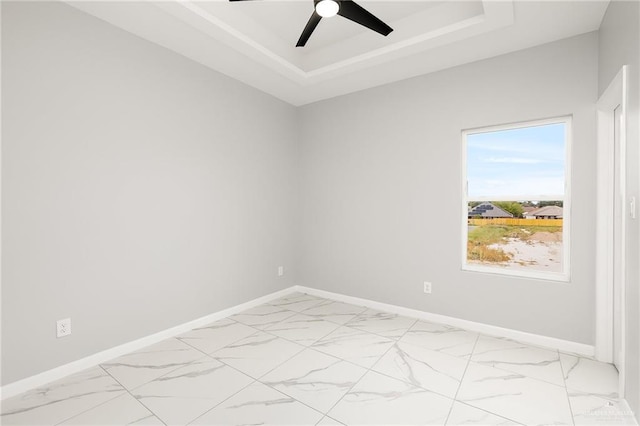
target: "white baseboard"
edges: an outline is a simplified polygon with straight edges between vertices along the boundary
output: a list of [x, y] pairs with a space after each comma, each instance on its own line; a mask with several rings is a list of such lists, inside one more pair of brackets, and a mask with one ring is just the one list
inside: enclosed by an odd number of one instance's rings
[[432, 322], [450, 325], [456, 327], [485, 334], [512, 339], [525, 343], [559, 350], [563, 352], [568, 352], [591, 357], [594, 355], [594, 346], [525, 332], [500, 327], [462, 319], [441, 315], [374, 301], [311, 288], [302, 286], [294, 286], [293, 290], [325, 298], [366, 307]]
[[126, 354], [224, 318], [296, 291], [347, 303], [354, 304], [427, 321], [445, 324], [490, 335], [508, 338], [535, 345], [542, 346], [587, 356], [594, 356], [594, 346], [524, 332], [417, 310], [384, 303], [296, 285], [247, 302], [162, 331], [106, 350], [4, 386], [0, 390], [0, 399], [5, 399], [95, 366]]
[[3, 386], [0, 390], [0, 399], [5, 399], [60, 379], [72, 374], [82, 371], [131, 352], [135, 351], [169, 338], [182, 334], [191, 330], [270, 301], [295, 291], [293, 286], [282, 290], [278, 291], [232, 307], [144, 337], [103, 351], [21, 380]]

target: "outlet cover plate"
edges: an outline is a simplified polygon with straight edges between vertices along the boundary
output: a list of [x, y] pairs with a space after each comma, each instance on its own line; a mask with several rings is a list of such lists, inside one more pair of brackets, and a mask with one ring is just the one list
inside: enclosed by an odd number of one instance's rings
[[67, 336], [71, 334], [71, 319], [69, 318], [65, 318], [67, 319], [62, 319], [57, 321], [57, 337], [59, 338]]

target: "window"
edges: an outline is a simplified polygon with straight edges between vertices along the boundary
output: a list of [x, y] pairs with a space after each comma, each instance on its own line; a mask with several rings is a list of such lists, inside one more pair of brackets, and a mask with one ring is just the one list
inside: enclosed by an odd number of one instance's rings
[[571, 117], [552, 119], [463, 131], [463, 183], [463, 269], [468, 270], [565, 281], [569, 280], [569, 158]]

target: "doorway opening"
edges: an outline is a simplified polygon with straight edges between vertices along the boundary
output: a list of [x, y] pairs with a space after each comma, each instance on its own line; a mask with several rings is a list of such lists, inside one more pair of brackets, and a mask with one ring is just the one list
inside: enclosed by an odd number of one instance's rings
[[625, 268], [626, 188], [625, 184], [626, 144], [626, 79], [627, 69], [624, 65], [597, 102], [598, 143], [597, 152], [597, 205], [596, 302], [596, 358], [600, 361], [611, 363], [619, 370], [619, 396], [624, 397], [625, 333]]

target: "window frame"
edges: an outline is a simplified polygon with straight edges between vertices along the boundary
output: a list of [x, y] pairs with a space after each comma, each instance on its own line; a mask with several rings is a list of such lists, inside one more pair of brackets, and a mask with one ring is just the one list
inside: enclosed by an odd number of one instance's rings
[[[570, 282], [571, 277], [570, 268], [571, 241], [570, 237], [571, 219], [571, 190], [572, 166], [571, 162], [572, 142], [572, 125], [573, 117], [569, 115], [496, 125], [478, 127], [461, 130], [462, 150], [462, 165], [461, 169], [462, 179], [461, 198], [462, 202], [461, 217], [462, 232], [461, 245], [461, 271], [534, 279], [566, 283]], [[475, 265], [467, 262], [468, 222], [468, 205], [470, 201], [524, 201], [529, 199], [516, 199], [517, 193], [512, 197], [499, 197], [495, 199], [484, 197], [469, 199], [467, 173], [467, 153], [468, 147], [467, 136], [475, 134], [542, 126], [553, 124], [565, 124], [565, 152], [563, 210], [563, 253], [562, 272], [531, 271], [525, 270], [510, 270], [497, 266]], [[533, 199], [530, 201], [558, 201], [557, 197], [540, 195], [539, 199]]]

